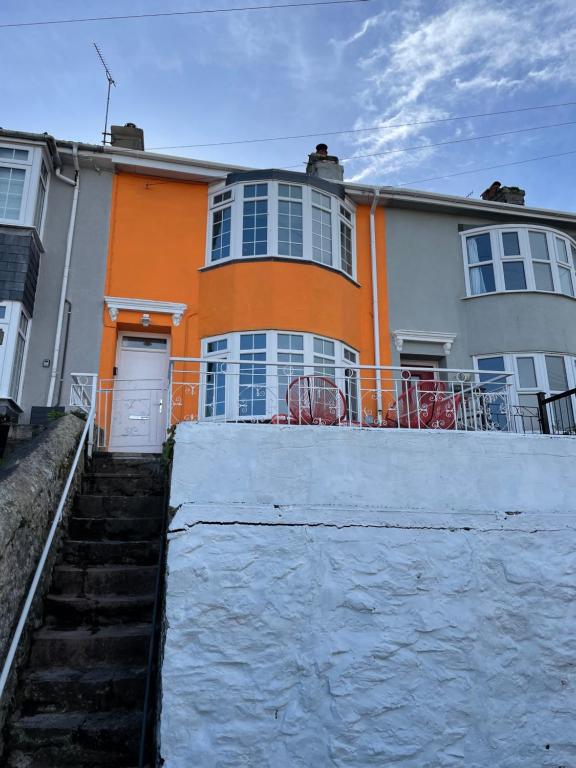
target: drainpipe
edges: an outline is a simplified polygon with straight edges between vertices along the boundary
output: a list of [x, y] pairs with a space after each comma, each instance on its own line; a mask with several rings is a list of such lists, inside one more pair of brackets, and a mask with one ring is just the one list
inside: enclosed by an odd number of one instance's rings
[[60, 352], [62, 329], [71, 259], [73, 239], [76, 217], [79, 188], [78, 144], [74, 142], [72, 150], [75, 173], [75, 180], [73, 181], [59, 174], [60, 166], [56, 167], [56, 174], [59, 179], [74, 186], [72, 205], [70, 215], [66, 247], [65, 261], [62, 282], [54, 347], [52, 355], [52, 365], [50, 382], [46, 405], [51, 407], [58, 373], [58, 363]]
[[381, 190], [376, 188], [374, 195], [370, 211], [370, 250], [371, 256], [372, 290], [373, 330], [375, 352], [377, 415], [379, 424], [382, 423], [383, 412], [382, 391], [380, 345], [379, 308], [378, 295], [378, 276], [376, 246], [375, 223], [375, 212], [378, 200]]

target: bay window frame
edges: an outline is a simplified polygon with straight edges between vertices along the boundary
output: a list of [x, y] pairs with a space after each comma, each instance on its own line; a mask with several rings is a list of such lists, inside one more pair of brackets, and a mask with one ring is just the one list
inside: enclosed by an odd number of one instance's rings
[[[504, 370], [511, 371], [514, 375], [510, 390], [510, 406], [521, 408], [524, 404], [519, 400], [523, 396], [531, 396], [535, 398], [538, 392], [543, 392], [548, 396], [559, 394], [561, 390], [551, 389], [546, 361], [546, 357], [553, 357], [562, 359], [567, 383], [567, 391], [576, 387], [576, 355], [572, 355], [555, 352], [538, 350], [540, 351], [529, 351], [502, 353], [498, 352], [474, 356], [474, 367], [478, 370], [478, 361], [484, 359], [499, 358], [503, 359]], [[536, 381], [536, 386], [530, 387], [521, 385], [518, 363], [519, 358], [531, 358], [533, 362]], [[573, 418], [576, 417], [576, 396], [571, 396]], [[529, 422], [531, 417], [525, 415], [524, 419]], [[476, 381], [480, 383], [480, 369]], [[534, 406], [528, 406], [537, 408], [536, 401]], [[528, 429], [524, 431], [536, 431]]]
[[[45, 218], [46, 202], [48, 197], [50, 178], [50, 165], [42, 147], [36, 144], [17, 143], [13, 141], [0, 139], [0, 147], [15, 150], [22, 150], [28, 152], [27, 160], [0, 157], [0, 167], [21, 170], [25, 172], [19, 215], [18, 219], [8, 218], [0, 215], [0, 225], [25, 226], [35, 227], [40, 235], [42, 231]], [[36, 220], [36, 209], [40, 195], [41, 175], [43, 164], [47, 171], [47, 176], [42, 214], [38, 222]]]
[[[553, 228], [537, 225], [526, 224], [514, 225], [511, 224], [469, 228], [461, 232], [462, 251], [464, 268], [466, 297], [475, 297], [499, 293], [517, 293], [534, 292], [567, 296], [571, 298], [576, 297], [576, 264], [574, 260], [574, 252], [576, 248], [576, 241], [562, 231]], [[493, 260], [470, 265], [468, 259], [467, 239], [484, 234], [489, 234]], [[473, 293], [469, 270], [483, 264], [492, 264], [494, 274], [495, 290], [477, 293]], [[512, 261], [522, 261], [526, 284], [526, 288], [505, 289], [504, 264]], [[553, 290], [537, 289], [534, 265], [535, 261], [550, 266]], [[534, 258], [530, 243], [530, 232], [545, 234], [549, 260]], [[520, 249], [520, 256], [504, 255], [503, 233], [517, 233]], [[560, 268], [569, 271], [572, 288], [572, 294], [563, 291], [560, 276]], [[568, 262], [559, 262], [557, 246], [557, 239], [565, 241]]]
[[[345, 200], [334, 194], [306, 183], [292, 180], [272, 179], [263, 179], [240, 181], [232, 185], [218, 184], [209, 193], [208, 219], [205, 268], [229, 262], [239, 262], [245, 260], [274, 259], [318, 265], [339, 272], [356, 282], [357, 271], [356, 240], [356, 207], [350, 200]], [[244, 188], [256, 184], [268, 184], [268, 230], [267, 254], [243, 256], [243, 220]], [[287, 199], [279, 195], [279, 185], [300, 187], [302, 191], [302, 199], [297, 201], [302, 203], [302, 256], [279, 254], [279, 200]], [[332, 264], [327, 264], [313, 259], [312, 214], [312, 195], [314, 191], [327, 196], [330, 200], [331, 240]], [[231, 207], [231, 235], [230, 256], [212, 261], [213, 212], [226, 207]], [[351, 230], [352, 260], [351, 272], [344, 268], [342, 262], [342, 252], [341, 219]], [[233, 191], [230, 199], [215, 203], [214, 199], [228, 190]], [[343, 216], [340, 210], [340, 206], [350, 214], [350, 220]]]
[[[360, 365], [359, 352], [350, 345], [335, 339], [313, 333], [291, 330], [251, 329], [232, 332], [202, 339], [201, 389], [199, 414], [202, 421], [212, 421], [226, 419], [232, 421], [262, 421], [284, 411], [277, 400], [278, 390], [278, 377], [282, 367], [302, 369], [302, 373], [294, 373], [294, 377], [301, 375], [325, 375], [320, 369], [330, 367], [330, 363], [314, 363], [314, 339], [334, 343], [335, 382], [347, 400], [347, 406], [354, 400], [358, 411], [360, 410], [359, 388], [359, 377], [355, 371], [350, 378], [354, 380], [350, 386], [356, 389], [348, 398], [341, 381], [345, 376], [345, 370]], [[266, 365], [266, 404], [265, 415], [240, 414], [240, 367], [244, 363], [256, 366], [265, 363], [274, 365]], [[221, 361], [225, 366], [226, 381], [232, 381], [232, 386], [225, 386], [225, 414], [206, 415], [209, 364]], [[247, 351], [241, 349], [241, 336], [266, 334], [265, 361], [242, 361], [241, 355]], [[278, 362], [278, 354], [287, 351], [278, 346], [278, 335], [298, 336], [303, 338], [302, 350], [303, 362]], [[212, 352], [207, 352], [211, 343], [226, 340], [226, 349]]]
[[[31, 333], [32, 318], [21, 302], [6, 300], [0, 300], [0, 307], [4, 307], [5, 311], [0, 319], [0, 330], [2, 334], [2, 343], [0, 347], [0, 398], [7, 398], [19, 405], [21, 400]], [[23, 341], [22, 357], [18, 377], [16, 391], [12, 389], [19, 338]], [[22, 317], [26, 320], [24, 334], [21, 329]]]

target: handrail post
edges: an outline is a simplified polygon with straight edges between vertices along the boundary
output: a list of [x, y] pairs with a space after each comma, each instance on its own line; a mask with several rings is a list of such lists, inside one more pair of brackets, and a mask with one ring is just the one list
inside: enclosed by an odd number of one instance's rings
[[539, 414], [539, 418], [541, 426], [542, 434], [551, 434], [549, 417], [548, 414], [546, 400], [546, 394], [543, 392], [538, 392], [537, 394]]

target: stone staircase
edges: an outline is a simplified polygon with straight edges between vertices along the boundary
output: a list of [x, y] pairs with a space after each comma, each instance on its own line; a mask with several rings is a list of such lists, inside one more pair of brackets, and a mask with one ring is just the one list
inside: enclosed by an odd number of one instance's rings
[[83, 478], [82, 493], [77, 496], [62, 549], [44, 605], [44, 624], [34, 633], [28, 666], [20, 675], [16, 709], [9, 724], [6, 768], [83, 768], [137, 766], [141, 729], [149, 646], [152, 635], [152, 619], [162, 527], [164, 482], [158, 458], [105, 455], [93, 458], [90, 470]]

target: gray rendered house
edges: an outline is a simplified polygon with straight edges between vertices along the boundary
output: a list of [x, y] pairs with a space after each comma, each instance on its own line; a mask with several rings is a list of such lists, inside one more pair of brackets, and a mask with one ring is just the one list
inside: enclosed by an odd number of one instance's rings
[[386, 210], [390, 328], [392, 337], [394, 364], [509, 371], [514, 373], [512, 398], [518, 406], [533, 409], [537, 404], [536, 392], [556, 393], [576, 388], [576, 214], [532, 208], [505, 202], [467, 199], [416, 191], [383, 189], [380, 197]]

